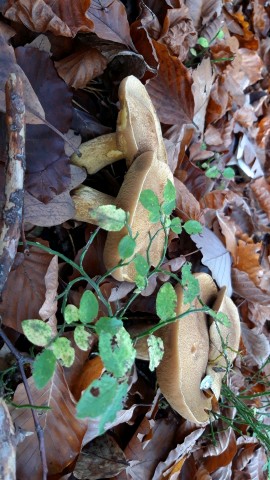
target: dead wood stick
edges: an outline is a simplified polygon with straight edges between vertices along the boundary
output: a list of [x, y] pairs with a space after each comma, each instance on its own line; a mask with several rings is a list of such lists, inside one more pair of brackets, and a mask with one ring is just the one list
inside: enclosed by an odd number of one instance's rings
[[0, 299], [16, 254], [21, 230], [23, 209], [25, 160], [25, 108], [23, 98], [23, 87], [22, 82], [16, 74], [11, 73], [6, 83], [6, 87], [5, 91], [6, 97], [6, 118], [8, 149], [8, 158], [6, 166], [5, 197], [5, 203], [3, 211], [3, 226], [0, 235]]
[[2, 479], [9, 480], [16, 480], [16, 450], [15, 431], [13, 423], [7, 406], [3, 398], [0, 398], [0, 452], [1, 450], [0, 459], [0, 474]]
[[[24, 369], [25, 358], [14, 346], [5, 333], [1, 328], [0, 330], [0, 336], [4, 341], [9, 349], [16, 359], [22, 378], [24, 386], [30, 405], [34, 406], [34, 403], [31, 391], [29, 387], [26, 375]], [[41, 461], [42, 467], [42, 480], [47, 480], [47, 475], [48, 471], [45, 446], [44, 433], [43, 428], [41, 427], [37, 413], [34, 409], [31, 409], [32, 414], [35, 426], [36, 433], [38, 438]]]

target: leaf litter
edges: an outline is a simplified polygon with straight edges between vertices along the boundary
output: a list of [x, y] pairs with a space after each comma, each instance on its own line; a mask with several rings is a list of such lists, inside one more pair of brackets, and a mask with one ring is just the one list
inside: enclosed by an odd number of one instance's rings
[[[19, 74], [24, 85], [26, 112], [26, 166], [24, 224], [27, 238], [50, 246], [78, 262], [80, 254], [94, 227], [75, 220], [72, 190], [82, 184], [116, 197], [125, 173], [124, 162], [119, 162], [89, 177], [82, 168], [70, 165], [71, 150], [65, 150], [65, 139], [70, 141], [75, 149], [84, 141], [115, 131], [119, 82], [128, 75], [138, 76], [146, 86], [159, 118], [177, 193], [175, 214], [184, 222], [195, 220], [202, 222], [203, 232], [191, 235], [170, 235], [168, 249], [162, 268], [177, 275], [187, 259], [193, 265], [193, 271], [209, 271], [219, 287], [226, 285], [241, 315], [242, 335], [240, 354], [227, 378], [235, 390], [259, 416], [264, 425], [269, 425], [269, 393], [264, 385], [269, 377], [270, 261], [269, 107], [268, 103], [270, 10], [265, 2], [253, 1], [248, 8], [245, 2], [197, 1], [147, 1], [136, 6], [131, 2], [91, 0], [76, 2], [41, 0], [7, 1], [1, 3], [0, 43], [2, 51], [0, 81], [1, 139], [0, 146], [1, 208], [4, 199], [5, 137], [5, 83], [10, 71]], [[179, 416], [155, 390], [155, 377], [143, 360], [137, 360], [129, 386], [129, 393], [115, 420], [106, 422], [104, 436], [100, 436], [98, 419], [80, 420], [76, 417], [75, 406], [82, 393], [94, 379], [97, 383], [105, 368], [96, 355], [97, 338], [91, 334], [87, 351], [83, 352], [76, 347], [72, 332], [65, 332], [75, 351], [75, 362], [70, 369], [58, 367], [53, 379], [43, 390], [36, 390], [29, 370], [28, 383], [36, 405], [48, 405], [53, 409], [38, 411], [44, 431], [49, 473], [47, 478], [111, 478], [115, 480], [204, 479], [266, 479], [269, 466], [264, 447], [244, 422], [234, 432], [220, 416], [209, 426], [198, 427]], [[28, 255], [20, 248], [9, 276], [0, 307], [3, 327], [14, 344], [25, 352], [29, 346], [22, 341], [22, 321], [28, 318], [43, 319], [55, 332], [62, 320], [61, 303], [55, 298], [71, 280], [75, 282], [68, 300], [78, 307], [86, 286], [62, 259], [58, 266], [54, 256], [33, 246]], [[129, 321], [156, 321], [156, 292], [169, 279], [163, 271], [154, 277], [129, 309]], [[20, 479], [41, 479], [41, 466], [36, 435], [30, 435], [17, 447], [17, 472]], [[115, 312], [134, 294], [135, 284], [117, 281], [108, 277], [101, 290]], [[99, 232], [84, 259], [83, 265], [89, 276], [96, 279], [105, 273], [103, 262], [104, 232]], [[10, 411], [16, 426], [34, 432], [31, 410], [11, 407]], [[13, 404], [29, 404], [21, 380], [17, 377]], [[228, 409], [222, 399], [221, 413], [227, 418], [236, 416], [234, 408]], [[226, 178], [225, 170], [233, 167], [234, 178]], [[44, 117], [62, 136], [44, 124]], [[209, 169], [218, 173], [212, 179], [206, 175]]]

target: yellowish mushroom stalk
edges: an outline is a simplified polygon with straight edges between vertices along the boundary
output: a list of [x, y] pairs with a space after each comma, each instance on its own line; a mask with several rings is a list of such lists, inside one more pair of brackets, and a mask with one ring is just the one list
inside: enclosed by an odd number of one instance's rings
[[93, 224], [97, 225], [98, 224], [95, 219], [91, 215], [91, 210], [97, 208], [101, 205], [107, 205], [115, 203], [115, 197], [105, 194], [87, 186], [82, 185], [74, 190], [71, 195], [75, 208], [75, 214], [73, 218], [75, 220]]
[[[162, 256], [164, 247], [165, 235], [160, 222], [156, 223], [149, 222], [149, 213], [143, 206], [139, 200], [141, 192], [146, 189], [151, 189], [157, 196], [161, 203], [163, 200], [163, 192], [168, 179], [173, 183], [173, 176], [171, 171], [167, 164], [159, 162], [156, 157], [155, 153], [150, 151], [142, 154], [133, 162], [126, 175], [115, 202], [116, 206], [128, 212], [129, 212], [129, 223], [134, 237], [137, 233], [135, 254], [140, 254], [145, 257], [149, 242], [149, 234], [152, 237], [157, 234], [151, 245], [149, 252], [150, 265], [156, 267]], [[118, 248], [119, 243], [124, 236], [128, 234], [127, 228], [125, 227], [119, 232], [108, 232], [107, 238], [104, 249], [104, 262], [107, 269], [111, 269], [119, 263], [120, 259]], [[134, 265], [132, 261], [130, 264], [116, 269], [112, 274], [114, 278], [120, 281], [134, 282], [137, 275], [137, 273]]]
[[85, 168], [89, 174], [93, 174], [106, 166], [124, 158], [126, 159], [128, 169], [135, 158], [148, 151], [156, 152], [158, 161], [167, 163], [167, 156], [162, 134], [160, 123], [153, 105], [148, 93], [143, 84], [135, 76], [128, 76], [120, 82], [119, 91], [119, 96], [120, 108], [117, 121], [116, 132], [100, 136], [81, 145], [80, 149], [82, 156], [72, 155], [71, 162], [76, 165]]

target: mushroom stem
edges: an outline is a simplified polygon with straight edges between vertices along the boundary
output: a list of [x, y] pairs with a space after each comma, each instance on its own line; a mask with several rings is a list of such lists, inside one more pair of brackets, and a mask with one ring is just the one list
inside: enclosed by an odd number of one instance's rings
[[80, 149], [81, 157], [78, 157], [75, 153], [71, 157], [71, 162], [75, 165], [86, 168], [88, 174], [93, 174], [97, 172], [103, 168], [121, 159], [125, 158], [125, 153], [119, 150], [117, 144], [117, 140], [116, 133], [110, 133], [98, 137], [92, 140], [86, 142], [81, 145]]
[[74, 203], [76, 212], [73, 218], [74, 220], [81, 221], [97, 225], [97, 222], [91, 216], [91, 209], [95, 209], [102, 205], [115, 204], [115, 198], [109, 195], [100, 192], [92, 188], [82, 185], [73, 191], [71, 196]]

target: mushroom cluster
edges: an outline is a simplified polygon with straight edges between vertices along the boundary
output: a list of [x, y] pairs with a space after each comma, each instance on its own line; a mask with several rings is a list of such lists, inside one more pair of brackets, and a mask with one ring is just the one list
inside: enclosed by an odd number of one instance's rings
[[[146, 189], [151, 189], [157, 196], [161, 203], [164, 189], [168, 179], [173, 183], [173, 175], [167, 163], [167, 156], [159, 121], [150, 98], [143, 84], [135, 76], [129, 76], [122, 81], [119, 88], [120, 109], [118, 115], [116, 133], [104, 135], [81, 145], [82, 156], [78, 157], [74, 154], [71, 159], [72, 163], [86, 168], [89, 174], [95, 173], [104, 167], [122, 158], [126, 158], [127, 172], [116, 199], [85, 186], [81, 186], [73, 192], [72, 197], [75, 205], [76, 213], [74, 219], [94, 223], [90, 211], [100, 205], [113, 204], [129, 213], [129, 223], [134, 235], [138, 234], [134, 254], [140, 254], [145, 256], [149, 241], [149, 234], [152, 238], [156, 234], [155, 239], [150, 248], [149, 255], [151, 265], [156, 267], [162, 255], [164, 244], [164, 234], [159, 223], [154, 224], [150, 222], [148, 213], [139, 202], [140, 193]], [[127, 234], [127, 229], [123, 228], [120, 232], [109, 232], [107, 238], [104, 250], [104, 262], [107, 269], [115, 267], [120, 261], [118, 250], [119, 241]], [[135, 267], [132, 263], [115, 270], [112, 274], [116, 280], [134, 282], [136, 275]]]
[[[199, 273], [194, 275], [198, 279], [200, 287], [200, 300], [215, 311], [225, 313], [229, 320], [229, 325], [213, 321], [203, 311], [190, 314], [173, 323], [169, 324], [157, 331], [157, 335], [163, 339], [164, 347], [164, 355], [161, 362], [157, 368], [157, 380], [162, 393], [172, 407], [185, 418], [197, 424], [203, 424], [209, 421], [209, 414], [211, 407], [213, 393], [218, 401], [220, 394], [222, 381], [228, 367], [236, 357], [240, 339], [240, 321], [238, 311], [232, 300], [226, 294], [226, 286], [218, 291], [213, 279], [208, 274]], [[190, 305], [183, 303], [184, 294], [182, 286], [178, 284], [175, 289], [177, 294], [176, 316], [190, 309]], [[134, 346], [138, 352], [138, 357], [147, 360], [147, 349], [145, 337]], [[201, 388], [202, 380], [207, 376], [211, 395]], [[198, 299], [192, 305], [196, 310], [202, 307]], [[130, 334], [136, 333], [134, 327]]]

